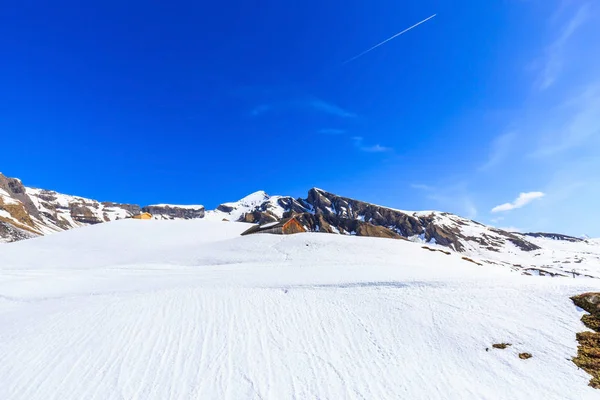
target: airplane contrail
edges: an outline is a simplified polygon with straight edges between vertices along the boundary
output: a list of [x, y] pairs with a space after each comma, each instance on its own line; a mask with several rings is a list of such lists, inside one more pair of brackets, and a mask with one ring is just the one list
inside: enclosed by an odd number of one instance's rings
[[401, 35], [433, 18], [438, 14], [433, 14], [433, 15], [421, 21], [402, 31], [379, 43], [365, 51], [349, 59], [342, 63], [342, 65], [346, 64], [353, 61], [380, 46], [388, 42]]

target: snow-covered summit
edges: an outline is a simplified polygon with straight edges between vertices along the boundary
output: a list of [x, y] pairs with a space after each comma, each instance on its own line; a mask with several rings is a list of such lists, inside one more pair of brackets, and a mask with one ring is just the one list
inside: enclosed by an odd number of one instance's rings
[[284, 217], [283, 215], [296, 200], [289, 196], [271, 196], [263, 191], [257, 191], [237, 201], [224, 203], [218, 206], [215, 210], [207, 211], [206, 218], [210, 220], [220, 221], [224, 219], [231, 221], [260, 222], [251, 218], [252, 214], [257, 212], [271, 219], [268, 222]]

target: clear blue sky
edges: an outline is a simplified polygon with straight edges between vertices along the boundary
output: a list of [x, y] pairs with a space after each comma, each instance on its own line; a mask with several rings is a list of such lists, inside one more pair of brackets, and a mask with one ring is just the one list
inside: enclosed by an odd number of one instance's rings
[[[0, 172], [21, 178], [25, 184], [103, 200], [143, 204], [158, 203], [203, 204], [210, 208], [257, 190], [302, 197], [314, 185], [336, 193], [402, 209], [440, 209], [503, 227], [600, 236], [600, 8], [596, 2], [547, 0], [449, 1], [318, 1], [144, 2], [140, 1], [54, 2], [24, 0], [4, 5], [0, 18], [0, 129], [2, 152]], [[346, 65], [342, 62], [436, 12], [437, 17]]]

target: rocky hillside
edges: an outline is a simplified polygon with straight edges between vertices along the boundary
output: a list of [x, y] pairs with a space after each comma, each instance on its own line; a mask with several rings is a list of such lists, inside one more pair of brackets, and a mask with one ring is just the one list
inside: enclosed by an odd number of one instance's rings
[[153, 205], [142, 207], [141, 211], [151, 213], [154, 219], [164, 219], [168, 220], [177, 219], [192, 219], [203, 218], [205, 214], [204, 206], [200, 205], [179, 205], [159, 204], [157, 205]]
[[590, 239], [582, 239], [554, 233], [518, 233], [501, 230], [449, 213], [433, 211], [402, 211], [336, 195], [317, 188], [310, 189], [306, 198], [295, 198], [288, 196], [271, 196], [261, 191], [253, 193], [238, 201], [220, 204], [215, 210], [205, 211], [201, 205], [186, 206], [163, 204], [144, 206], [99, 201], [24, 186], [19, 179], [7, 178], [0, 174], [0, 242], [10, 242], [78, 227], [126, 218], [141, 212], [150, 212], [155, 219], [191, 219], [202, 218], [219, 221], [234, 221], [263, 224], [294, 216], [301, 222], [308, 231], [350, 235], [380, 237], [407, 240], [421, 243], [425, 250], [448, 252], [450, 250], [462, 253], [469, 261], [502, 265], [519, 270], [524, 274], [559, 276], [586, 276], [600, 264], [600, 243]]
[[401, 239], [422, 243], [425, 250], [446, 252], [450, 250], [463, 253], [467, 261], [503, 265], [528, 275], [571, 276], [575, 277], [588, 276], [590, 270], [596, 271], [600, 265], [600, 243], [564, 235], [549, 233], [518, 233], [505, 231], [445, 212], [429, 211], [403, 211], [380, 206], [336, 195], [314, 187], [309, 191], [307, 197], [297, 199], [287, 196], [270, 196], [263, 192], [256, 192], [237, 202], [224, 203], [212, 211], [207, 211], [205, 219], [239, 221], [263, 224], [294, 215], [309, 231], [362, 236], [370, 236]]
[[444, 212], [408, 212], [380, 206], [336, 195], [317, 188], [312, 188], [305, 199], [298, 199], [282, 196], [269, 196], [263, 192], [257, 192], [237, 202], [221, 204], [216, 210], [207, 212], [210, 218], [231, 220], [263, 224], [294, 215], [311, 231], [321, 232], [418, 240], [448, 247], [456, 251], [463, 252], [474, 246], [486, 248], [491, 251], [498, 251], [504, 244], [509, 243], [524, 251], [532, 251], [540, 248], [522, 235], [488, 227], [477, 222]]
[[0, 242], [10, 242], [78, 227], [127, 218], [140, 213], [142, 210], [150, 212], [156, 219], [179, 219], [200, 218], [204, 217], [204, 207], [198, 206], [159, 205], [144, 207], [137, 205], [98, 201], [81, 197], [61, 194], [54, 191], [27, 187], [17, 178], [8, 178], [0, 173]]

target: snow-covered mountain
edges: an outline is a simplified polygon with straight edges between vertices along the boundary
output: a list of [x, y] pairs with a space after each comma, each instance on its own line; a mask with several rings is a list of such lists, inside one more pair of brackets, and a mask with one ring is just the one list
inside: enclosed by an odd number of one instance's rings
[[457, 251], [479, 263], [497, 264], [520, 270], [523, 274], [561, 276], [597, 276], [596, 271], [600, 271], [600, 243], [592, 239], [583, 239], [555, 233], [517, 233], [491, 227], [453, 214], [436, 211], [403, 211], [344, 197], [316, 188], [310, 189], [306, 198], [295, 198], [288, 196], [271, 196], [263, 191], [254, 192], [238, 201], [223, 203], [213, 210], [205, 211], [202, 205], [187, 206], [160, 204], [143, 207], [135, 205], [105, 202], [65, 195], [52, 191], [26, 187], [17, 179], [10, 179], [0, 175], [0, 241], [15, 241], [82, 226], [127, 218], [142, 211], [151, 213], [154, 219], [205, 219], [213, 221], [229, 221], [265, 224], [293, 215], [310, 231], [336, 234], [403, 239], [421, 243], [434, 251]]
[[260, 190], [236, 202], [223, 203], [215, 210], [207, 211], [206, 218], [216, 221], [229, 220], [264, 224], [294, 215], [308, 231], [350, 235], [404, 239], [421, 243], [433, 251], [450, 249], [476, 259], [478, 263], [496, 264], [520, 271], [524, 274], [558, 276], [587, 276], [600, 277], [600, 243], [560, 234], [548, 233], [517, 233], [491, 227], [453, 214], [436, 211], [403, 211], [339, 196], [317, 188], [312, 188], [305, 199], [297, 199], [287, 196], [270, 196]]
[[212, 220], [219, 221], [223, 220], [256, 223], [262, 223], [273, 222], [284, 217], [284, 214], [288, 212], [302, 212], [306, 210], [304, 204], [289, 196], [270, 196], [263, 191], [258, 191], [243, 198], [239, 201], [224, 203], [220, 205], [214, 210], [207, 211], [205, 218]]
[[11, 242], [79, 227], [127, 218], [145, 211], [150, 211], [155, 219], [180, 219], [201, 218], [204, 214], [204, 206], [159, 205], [144, 207], [137, 205], [108, 202], [102, 202], [86, 198], [58, 193], [54, 191], [27, 187], [17, 178], [8, 178], [0, 173], [0, 242]]

